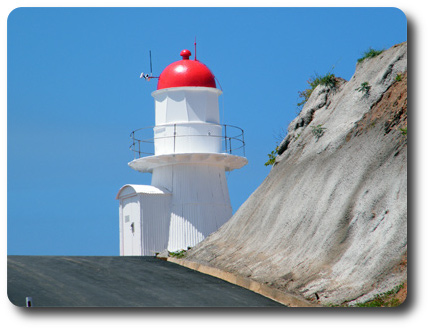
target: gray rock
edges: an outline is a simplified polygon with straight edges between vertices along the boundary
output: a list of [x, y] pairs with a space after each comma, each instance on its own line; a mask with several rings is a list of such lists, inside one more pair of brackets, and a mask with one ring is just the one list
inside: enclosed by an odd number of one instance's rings
[[[393, 83], [398, 73], [407, 71], [407, 44], [403, 43], [386, 50], [379, 56], [357, 64], [356, 72], [349, 82], [340, 81], [335, 91], [321, 85], [316, 88], [298, 116], [289, 126], [288, 133], [280, 147], [280, 152], [275, 165], [266, 179], [226, 224], [190, 251], [187, 259], [242, 275], [292, 293], [300, 294], [306, 298], [313, 299], [317, 296], [322, 304], [354, 303], [364, 301], [389, 290], [406, 281], [406, 269], [400, 269], [399, 265], [407, 253], [407, 139], [397, 130], [385, 131], [384, 118], [379, 118], [364, 130], [359, 128]], [[319, 125], [325, 128], [324, 133], [318, 140], [314, 138], [311, 128]], [[364, 81], [372, 87], [367, 94], [356, 91]]]
[[157, 257], [158, 258], [163, 259], [167, 259], [170, 255], [169, 256], [169, 251], [166, 249], [162, 251], [156, 255]]

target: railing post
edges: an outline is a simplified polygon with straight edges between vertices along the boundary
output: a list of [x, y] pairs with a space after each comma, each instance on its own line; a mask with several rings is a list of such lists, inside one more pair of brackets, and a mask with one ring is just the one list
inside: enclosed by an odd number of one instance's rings
[[244, 134], [244, 130], [242, 130], [242, 139], [243, 153], [244, 157], [246, 156], [245, 151], [245, 143]]
[[136, 153], [135, 140], [134, 133], [135, 133], [133, 130], [132, 134], [133, 144], [133, 155], [134, 159], [136, 159], [135, 155]]
[[224, 133], [225, 147], [225, 151], [227, 154], [227, 149], [228, 151], [227, 146], [227, 125], [224, 124], [224, 128], [225, 132]]
[[176, 124], [174, 124], [174, 154], [176, 151]]

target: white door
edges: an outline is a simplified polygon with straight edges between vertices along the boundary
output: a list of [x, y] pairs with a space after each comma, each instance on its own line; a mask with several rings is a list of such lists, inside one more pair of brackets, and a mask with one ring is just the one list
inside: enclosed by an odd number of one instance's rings
[[123, 215], [123, 224], [122, 222], [123, 230], [123, 244], [124, 248], [123, 255], [141, 255], [140, 232], [140, 227], [138, 203], [138, 196], [134, 196], [124, 200]]

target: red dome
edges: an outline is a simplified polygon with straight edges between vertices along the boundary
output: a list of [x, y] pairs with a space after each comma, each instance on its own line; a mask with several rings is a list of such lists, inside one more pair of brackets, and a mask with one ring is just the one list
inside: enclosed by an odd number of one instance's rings
[[158, 81], [157, 90], [162, 89], [176, 87], [183, 87], [187, 86], [196, 87], [207, 87], [216, 88], [215, 77], [207, 66], [196, 60], [189, 60], [189, 56], [191, 56], [191, 52], [188, 50], [184, 50], [179, 54], [184, 58], [181, 60], [173, 63], [167, 66], [160, 75]]

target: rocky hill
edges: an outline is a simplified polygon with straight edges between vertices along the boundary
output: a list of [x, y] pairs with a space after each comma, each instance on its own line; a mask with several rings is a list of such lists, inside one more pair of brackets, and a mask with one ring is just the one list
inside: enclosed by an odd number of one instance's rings
[[288, 134], [280, 145], [275, 164], [266, 179], [224, 226], [188, 252], [187, 260], [237, 274], [322, 305], [352, 305], [369, 300], [406, 282], [407, 228], [407, 44], [403, 43], [386, 50], [379, 55], [357, 63], [356, 72], [349, 82], [337, 77], [335, 85], [320, 85], [315, 88], [298, 116], [288, 126]]

